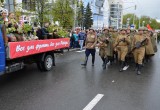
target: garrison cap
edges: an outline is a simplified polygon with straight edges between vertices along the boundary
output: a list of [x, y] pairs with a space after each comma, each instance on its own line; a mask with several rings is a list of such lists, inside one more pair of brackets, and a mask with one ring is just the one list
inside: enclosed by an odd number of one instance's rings
[[112, 26], [110, 26], [108, 27], [114, 29], [114, 27]]
[[108, 28], [104, 28], [103, 31], [108, 30], [109, 32], [109, 29]]
[[96, 31], [92, 28], [90, 28], [89, 31], [91, 30]]
[[136, 29], [131, 29], [131, 32], [136, 32]]
[[144, 27], [144, 31], [148, 31], [148, 28], [146, 27]]
[[137, 30], [140, 31], [144, 31], [144, 29], [145, 28], [141, 27]]
[[119, 30], [121, 31], [126, 31], [127, 29], [126, 28], [122, 28], [122, 29]]

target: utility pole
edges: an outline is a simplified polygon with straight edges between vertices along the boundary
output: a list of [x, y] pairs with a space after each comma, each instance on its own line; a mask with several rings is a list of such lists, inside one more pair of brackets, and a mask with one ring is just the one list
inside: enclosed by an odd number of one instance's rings
[[[135, 19], [135, 13], [133, 13], [133, 24], [135, 28], [135, 21], [134, 23]], [[137, 7], [135, 4], [135, 9], [136, 11], [136, 7]]]
[[139, 19], [139, 29], [140, 27], [140, 17]]
[[117, 30], [119, 27], [119, 4], [118, 2], [117, 14]]
[[75, 12], [74, 17], [74, 24], [73, 29], [74, 31], [76, 27], [76, 23], [77, 11], [77, 4], [75, 2], [74, 7], [74, 12], [75, 10], [74, 14]]

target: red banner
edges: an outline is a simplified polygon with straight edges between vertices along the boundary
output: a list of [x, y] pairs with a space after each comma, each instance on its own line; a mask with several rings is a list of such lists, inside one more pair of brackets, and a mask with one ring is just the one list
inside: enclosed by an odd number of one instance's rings
[[149, 30], [153, 30], [149, 24], [147, 24], [148, 31]]
[[55, 39], [41, 40], [28, 41], [20, 42], [9, 42], [9, 58], [12, 59], [21, 57], [30, 55], [44, 52], [55, 50], [63, 48], [65, 48], [69, 47], [70, 43], [70, 42], [69, 38], [63, 38], [59, 39]]

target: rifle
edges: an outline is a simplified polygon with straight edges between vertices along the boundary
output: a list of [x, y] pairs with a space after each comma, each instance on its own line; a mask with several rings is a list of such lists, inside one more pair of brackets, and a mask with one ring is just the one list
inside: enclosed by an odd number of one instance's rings
[[[125, 38], [124, 38], [120, 39], [120, 41], [113, 47], [116, 48], [119, 44], [120, 42], [124, 41]], [[130, 36], [131, 35], [127, 35], [126, 37]]]
[[140, 47], [144, 46], [143, 43], [146, 42], [147, 38], [143, 39], [143, 40], [136, 43], [135, 46], [129, 53], [130, 54], [136, 49], [140, 48]]

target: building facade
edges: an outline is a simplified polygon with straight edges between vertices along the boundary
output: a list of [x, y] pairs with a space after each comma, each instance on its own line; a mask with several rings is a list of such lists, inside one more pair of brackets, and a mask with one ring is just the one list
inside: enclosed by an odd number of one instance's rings
[[14, 12], [15, 10], [15, 6], [16, 0], [4, 0], [4, 8], [8, 10], [8, 12]]
[[109, 11], [110, 9], [109, 18], [109, 25], [115, 27], [113, 28], [118, 28], [116, 29], [121, 28], [122, 28], [123, 13], [123, 1], [121, 0], [109, 0]]
[[[123, 12], [123, 1], [121, 0], [88, 0], [86, 4], [89, 2], [91, 5], [92, 10], [93, 14], [93, 28], [98, 29], [100, 29], [104, 27], [114, 26], [112, 27], [119, 29], [117, 28], [122, 28]], [[86, 2], [86, 0], [83, 1]]]
[[22, 7], [24, 10], [35, 11], [35, 0], [22, 0]]
[[89, 1], [83, 0], [83, 1], [85, 5], [85, 6], [89, 3], [90, 3], [93, 15], [93, 24], [92, 28], [97, 29], [101, 29], [105, 27], [108, 27], [109, 23], [108, 25], [109, 13], [108, 9], [109, 11], [109, 5], [108, 0], [87, 0]]

